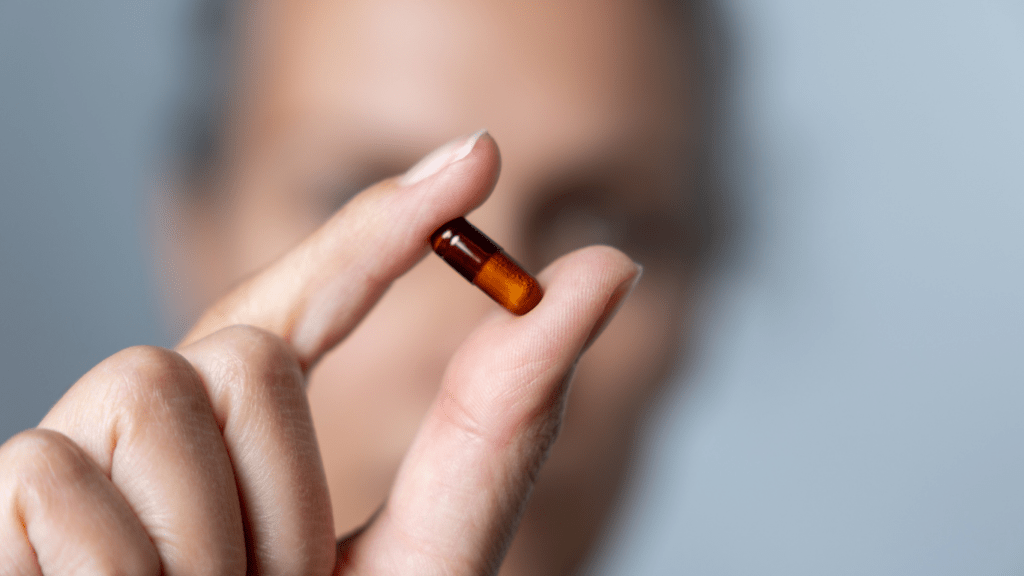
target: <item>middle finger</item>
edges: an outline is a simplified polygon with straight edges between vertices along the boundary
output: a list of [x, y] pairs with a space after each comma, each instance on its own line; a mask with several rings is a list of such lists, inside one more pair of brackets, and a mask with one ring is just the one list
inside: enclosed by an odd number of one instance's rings
[[196, 369], [206, 388], [232, 464], [241, 502], [249, 557], [249, 573], [265, 575], [286, 574], [320, 575], [329, 573], [334, 566], [335, 548], [332, 511], [327, 485], [304, 386], [304, 379], [297, 359], [284, 341], [268, 332], [249, 326], [234, 326], [219, 331], [180, 350]]

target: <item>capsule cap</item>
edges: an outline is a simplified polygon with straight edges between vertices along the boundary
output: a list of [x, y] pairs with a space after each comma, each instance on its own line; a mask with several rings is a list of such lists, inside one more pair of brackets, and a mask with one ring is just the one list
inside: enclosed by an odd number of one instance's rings
[[473, 282], [476, 276], [487, 261], [494, 254], [500, 251], [499, 247], [485, 235], [463, 218], [459, 217], [450, 221], [436, 230], [432, 235], [430, 240], [434, 251], [469, 281]]

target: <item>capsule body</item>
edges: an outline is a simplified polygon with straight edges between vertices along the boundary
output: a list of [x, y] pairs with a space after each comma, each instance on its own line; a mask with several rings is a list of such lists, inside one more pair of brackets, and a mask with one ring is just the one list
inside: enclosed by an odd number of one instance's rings
[[533, 309], [543, 296], [543, 292], [538, 282], [520, 266], [503, 252], [501, 248], [463, 218], [459, 217], [438, 228], [432, 235], [430, 241], [435, 252], [444, 260], [467, 279], [512, 313], [522, 315]]

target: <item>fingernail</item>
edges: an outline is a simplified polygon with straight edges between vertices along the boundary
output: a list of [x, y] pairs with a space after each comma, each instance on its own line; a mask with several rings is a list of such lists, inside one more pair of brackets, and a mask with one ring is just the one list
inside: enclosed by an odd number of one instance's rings
[[617, 298], [613, 298], [610, 311], [609, 320], [617, 314], [618, 310], [634, 291], [643, 276], [644, 268], [641, 263], [634, 261], [637, 270], [635, 276], [630, 280], [624, 283], [617, 292], [620, 294]]
[[399, 182], [403, 186], [408, 186], [419, 182], [442, 171], [446, 167], [468, 156], [481, 136], [487, 133], [487, 129], [482, 129], [469, 136], [456, 139], [433, 151], [406, 172]]
[[643, 273], [643, 266], [638, 262], [633, 261], [637, 270], [635, 275], [630, 279], [620, 285], [613, 294], [609, 301], [600, 321], [595, 326], [581, 350], [580, 356], [588, 349], [607, 326], [611, 319], [615, 317], [621, 307], [635, 289]]
[[644, 273], [644, 266], [639, 262], [633, 261], [637, 269], [637, 273], [633, 280], [632, 279], [631, 285], [626, 295], [627, 298], [636, 287]]

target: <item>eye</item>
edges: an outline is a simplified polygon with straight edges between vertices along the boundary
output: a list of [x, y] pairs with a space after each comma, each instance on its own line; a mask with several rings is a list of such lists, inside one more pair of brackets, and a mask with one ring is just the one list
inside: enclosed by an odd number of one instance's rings
[[677, 208], [667, 208], [663, 210], [653, 210], [647, 209], [629, 214], [629, 219], [621, 248], [632, 257], [646, 266], [669, 267], [688, 262], [693, 258], [695, 231], [688, 218]]
[[529, 214], [527, 226], [527, 264], [537, 271], [565, 253], [590, 245], [601, 244], [615, 246], [646, 266], [660, 267], [675, 266], [690, 259], [689, 245], [693, 236], [689, 221], [678, 207], [649, 199], [644, 202], [645, 193], [641, 190], [590, 185], [567, 188], [537, 204]]
[[527, 224], [527, 259], [530, 267], [539, 270], [561, 255], [585, 246], [596, 244], [620, 245], [624, 238], [623, 221], [607, 211], [604, 193], [596, 189], [574, 188], [551, 196], [531, 209]]

